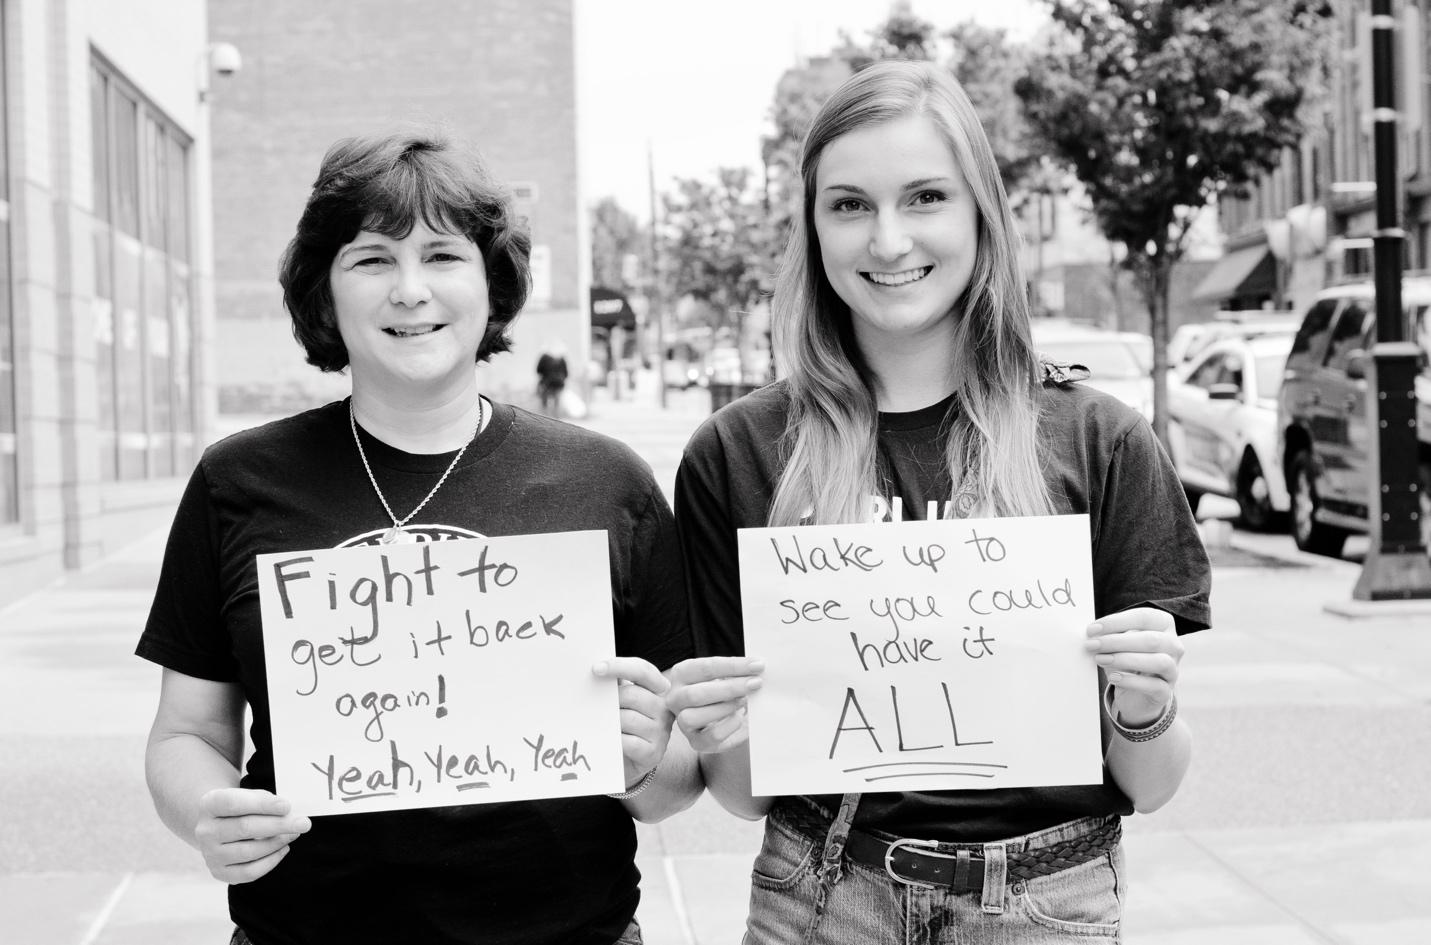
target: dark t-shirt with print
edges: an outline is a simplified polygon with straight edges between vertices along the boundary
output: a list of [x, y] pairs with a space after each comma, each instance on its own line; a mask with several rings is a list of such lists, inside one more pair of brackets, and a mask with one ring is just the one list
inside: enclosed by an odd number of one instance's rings
[[[633, 917], [639, 897], [633, 822], [619, 801], [598, 796], [320, 817], [273, 871], [258, 881], [229, 887], [231, 915], [257, 945], [281, 943], [612, 943]], [[239, 683], [252, 710], [252, 752], [241, 786], [273, 790], [274, 777], [255, 554], [372, 543], [390, 523], [359, 460], [343, 401], [235, 435], [207, 449], [193, 475], [174, 520], [153, 607], [136, 652], [165, 667], [198, 678]], [[692, 654], [680, 557], [670, 510], [644, 461], [615, 440], [499, 403], [490, 421], [410, 528], [429, 540], [586, 530], [607, 531], [616, 652], [645, 658], [663, 669]], [[364, 449], [388, 502], [400, 515], [419, 504], [455, 455], [414, 455], [390, 447], [362, 432]]]
[[[1149, 604], [1172, 614], [1181, 633], [1209, 626], [1210, 567], [1179, 481], [1145, 419], [1116, 399], [1087, 387], [1050, 381], [1043, 385], [1038, 450], [1057, 513], [1090, 515], [1095, 613], [1101, 615]], [[764, 526], [782, 463], [779, 448], [790, 401], [783, 385], [777, 383], [744, 397], [715, 414], [692, 436], [678, 473], [675, 501], [678, 528], [687, 560], [692, 628], [701, 654], [743, 653], [736, 529]], [[1131, 804], [1105, 768], [1101, 785], [865, 793], [855, 816], [855, 825], [912, 838], [978, 842], [1016, 836], [1084, 816], [1132, 813]], [[951, 399], [911, 413], [879, 415], [877, 462], [884, 494], [873, 498], [872, 507], [889, 519], [897, 509], [902, 520], [924, 520], [930, 508], [942, 510], [951, 490], [944, 451]], [[838, 807], [839, 797], [816, 798], [830, 811]]]

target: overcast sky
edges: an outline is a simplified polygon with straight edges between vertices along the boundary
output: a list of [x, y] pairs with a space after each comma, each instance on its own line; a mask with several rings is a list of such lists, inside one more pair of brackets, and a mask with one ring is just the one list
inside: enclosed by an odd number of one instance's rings
[[[588, 205], [609, 194], [641, 219], [648, 215], [647, 142], [653, 152], [657, 190], [664, 190], [672, 177], [709, 177], [717, 166], [759, 166], [759, 139], [768, 126], [768, 112], [778, 77], [801, 57], [826, 53], [836, 44], [841, 28], [861, 40], [888, 15], [888, 0], [576, 0], [578, 101], [583, 190]], [[1011, 38], [1027, 39], [1049, 19], [1039, 0], [914, 0], [913, 11], [942, 30], [971, 18], [987, 26], [1008, 28]]]

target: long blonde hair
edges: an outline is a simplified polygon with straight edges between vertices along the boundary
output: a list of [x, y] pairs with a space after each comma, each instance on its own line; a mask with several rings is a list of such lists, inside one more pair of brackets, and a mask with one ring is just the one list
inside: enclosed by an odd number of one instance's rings
[[925, 62], [884, 61], [869, 66], [846, 81], [820, 109], [804, 141], [801, 163], [805, 209], [793, 222], [773, 301], [772, 343], [786, 370], [791, 407], [781, 447], [786, 461], [767, 517], [770, 525], [846, 523], [869, 520], [871, 496], [876, 493], [877, 406], [868, 371], [854, 339], [849, 308], [834, 291], [824, 272], [813, 217], [816, 175], [825, 147], [849, 131], [917, 114], [927, 115], [939, 130], [965, 174], [978, 209], [978, 246], [971, 282], [955, 304], [957, 315], [954, 352], [955, 405], [946, 458], [952, 486], [945, 517], [1029, 515], [1053, 511], [1036, 448], [1041, 368], [1032, 344], [1028, 305], [1018, 259], [1013, 218], [992, 151], [970, 99], [947, 71]]

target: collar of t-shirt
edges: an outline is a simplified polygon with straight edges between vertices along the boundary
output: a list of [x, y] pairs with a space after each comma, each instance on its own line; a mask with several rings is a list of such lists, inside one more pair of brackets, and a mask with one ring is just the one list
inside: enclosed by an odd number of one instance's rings
[[952, 407], [955, 398], [952, 394], [935, 403], [916, 410], [904, 412], [880, 412], [878, 418], [879, 429], [887, 431], [898, 432], [919, 430], [938, 425], [943, 422]]

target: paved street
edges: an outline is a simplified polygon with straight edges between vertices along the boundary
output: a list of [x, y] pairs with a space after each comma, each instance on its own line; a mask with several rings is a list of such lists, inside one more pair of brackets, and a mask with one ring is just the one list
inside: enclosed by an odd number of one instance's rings
[[[1197, 738], [1194, 766], [1178, 797], [1161, 811], [1127, 821], [1130, 888], [1125, 940], [1133, 945], [1309, 945], [1315, 943], [1398, 945], [1431, 941], [1431, 627], [1431, 610], [1390, 606], [1373, 616], [1349, 620], [1323, 608], [1349, 598], [1360, 564], [1298, 554], [1287, 537], [1236, 534], [1214, 571], [1214, 631], [1190, 638], [1180, 700]], [[143, 783], [142, 750], [160, 672], [131, 655], [155, 579], [164, 534], [142, 535], [126, 550], [0, 612], [0, 940], [9, 945], [214, 945], [228, 940], [223, 888], [204, 873], [195, 853], [166, 832], [153, 812]], [[662, 825], [640, 828], [645, 895], [639, 918], [652, 945], [710, 945], [739, 942], [750, 862], [759, 841], [759, 826], [735, 820], [704, 799], [697, 808]], [[597, 401], [584, 424], [622, 438], [647, 457], [668, 490], [684, 439], [708, 411], [703, 391], [674, 393], [665, 412], [648, 403]], [[1225, 514], [1210, 500], [1204, 514]]]

